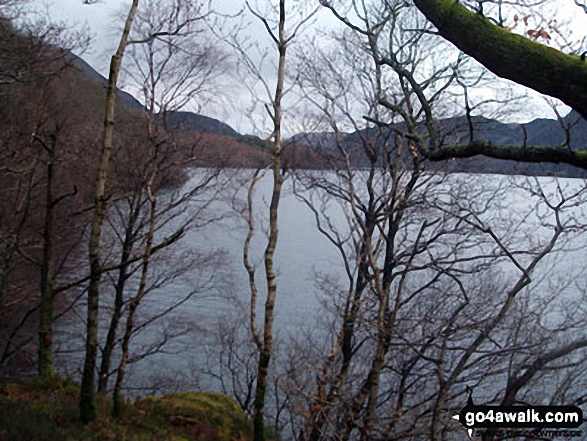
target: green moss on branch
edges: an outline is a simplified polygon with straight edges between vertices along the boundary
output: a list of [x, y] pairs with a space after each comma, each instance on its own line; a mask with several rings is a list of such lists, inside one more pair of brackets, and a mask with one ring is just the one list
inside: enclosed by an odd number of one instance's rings
[[497, 75], [533, 89], [543, 94], [557, 98], [576, 110], [587, 119], [587, 62], [576, 55], [569, 55], [514, 33], [494, 24], [480, 14], [471, 11], [455, 0], [414, 0], [415, 5], [438, 30], [439, 34], [465, 53], [474, 58]]
[[574, 151], [564, 147], [546, 147], [530, 146], [526, 147], [514, 146], [498, 146], [486, 141], [476, 141], [466, 144], [448, 145], [435, 150], [428, 150], [422, 153], [430, 160], [437, 161], [455, 158], [466, 158], [481, 155], [493, 158], [538, 163], [542, 162], [555, 163], [562, 163], [578, 167], [587, 170], [587, 151]]

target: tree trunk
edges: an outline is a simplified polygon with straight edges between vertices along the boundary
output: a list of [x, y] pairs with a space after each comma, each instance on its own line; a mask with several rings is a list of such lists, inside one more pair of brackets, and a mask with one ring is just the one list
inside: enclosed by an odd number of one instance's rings
[[98, 393], [105, 394], [108, 384], [111, 358], [114, 350], [117, 329], [122, 315], [123, 299], [126, 282], [128, 279], [128, 269], [130, 265], [129, 260], [132, 248], [135, 241], [135, 236], [133, 232], [136, 221], [140, 212], [140, 208], [142, 205], [142, 198], [139, 194], [137, 205], [132, 209], [127, 222], [120, 260], [120, 267], [115, 287], [115, 292], [114, 307], [105, 344], [102, 353], [102, 359], [99, 373], [98, 386]]
[[149, 228], [145, 247], [141, 273], [141, 278], [137, 294], [131, 301], [122, 343], [122, 357], [118, 368], [116, 381], [113, 394], [113, 400], [112, 417], [117, 418], [123, 414], [123, 406], [121, 394], [121, 390], [128, 361], [129, 355], [129, 345], [134, 325], [134, 318], [139, 305], [146, 294], [146, 288], [147, 278], [151, 255], [154, 234], [155, 232], [155, 223], [157, 215], [156, 210], [156, 202], [150, 194], [150, 188], [146, 188], [149, 193], [149, 199], [151, 203], [151, 208]]
[[49, 146], [44, 144], [49, 155], [47, 167], [47, 176], [45, 208], [45, 218], [43, 236], [43, 258], [41, 264], [41, 276], [40, 285], [41, 295], [39, 313], [39, 326], [38, 333], [39, 337], [38, 350], [38, 372], [41, 377], [49, 377], [53, 375], [52, 327], [53, 317], [53, 297], [51, 263], [52, 262], [53, 246], [52, 236], [53, 230], [54, 208], [54, 173], [56, 141], [56, 135], [52, 134]]
[[99, 293], [102, 268], [99, 260], [100, 240], [106, 206], [105, 189], [109, 167], [114, 127], [114, 122], [117, 82], [132, 23], [137, 12], [139, 0], [133, 0], [125, 24], [117, 52], [111, 59], [105, 114], [102, 150], [99, 164], [94, 203], [95, 205], [88, 248], [90, 268], [90, 282], [88, 294], [87, 315], [86, 349], [80, 396], [80, 418], [83, 423], [95, 421], [96, 415], [94, 400], [94, 373], [96, 364], [97, 348]]
[[264, 412], [268, 373], [273, 347], [273, 331], [274, 309], [277, 291], [276, 276], [274, 265], [274, 254], [278, 236], [278, 210], [283, 180], [281, 172], [281, 155], [282, 151], [281, 124], [282, 119], [281, 106], [285, 75], [285, 61], [287, 41], [285, 35], [285, 0], [280, 0], [279, 34], [277, 43], [279, 52], [279, 57], [276, 89], [273, 105], [273, 166], [273, 187], [270, 205], [269, 224], [269, 235], [268, 242], [264, 255], [264, 259], [267, 287], [267, 297], [265, 305], [263, 344], [259, 356], [256, 390], [253, 406], [254, 412], [253, 424], [254, 428], [254, 441], [264, 441]]

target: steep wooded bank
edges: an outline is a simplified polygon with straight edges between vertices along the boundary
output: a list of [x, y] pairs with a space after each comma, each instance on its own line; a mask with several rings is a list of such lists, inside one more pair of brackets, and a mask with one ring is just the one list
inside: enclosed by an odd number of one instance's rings
[[230, 398], [221, 394], [190, 392], [170, 394], [162, 397], [148, 397], [132, 402], [126, 403], [127, 413], [124, 419], [113, 421], [109, 418], [111, 405], [106, 399], [100, 399], [98, 405], [98, 418], [94, 424], [83, 426], [77, 422], [76, 407], [80, 388], [76, 384], [56, 379], [0, 383], [0, 439], [21, 440], [49, 440], [76, 439], [93, 440], [116, 439], [148, 440], [161, 439], [215, 441], [243, 441], [252, 439], [252, 424], [243, 410]]
[[[67, 280], [72, 271], [78, 271], [80, 267], [74, 263], [81, 250], [79, 244], [88, 222], [88, 213], [92, 206], [92, 193], [107, 81], [80, 58], [12, 27], [9, 22], [3, 21], [0, 30], [1, 57], [0, 62], [0, 163], [2, 190], [2, 264], [0, 268], [1, 339], [2, 345], [0, 358], [2, 366], [34, 364], [38, 285], [28, 275], [41, 270], [47, 279], [44, 290], [53, 290], [58, 303], [61, 291], [59, 280]], [[171, 111], [157, 115], [158, 132], [168, 145], [158, 158], [161, 163], [182, 163], [157, 175], [154, 185], [161, 188], [176, 188], [185, 181], [188, 167], [255, 167], [270, 164], [269, 146], [258, 137], [240, 134], [229, 126], [212, 118], [186, 111]], [[469, 135], [470, 123], [474, 126], [475, 140], [500, 145], [556, 146], [569, 142], [580, 151], [587, 145], [587, 122], [574, 111], [560, 121], [541, 119], [525, 124], [506, 124], [480, 117], [439, 120], [437, 124], [447, 144]], [[114, 155], [107, 192], [109, 199], [114, 200], [139, 187], [148, 158], [148, 137], [145, 130], [146, 110], [131, 94], [118, 91]], [[297, 134], [283, 144], [283, 167], [297, 169], [327, 169], [339, 167], [343, 158], [338, 155], [332, 133]], [[569, 166], [546, 163], [533, 164], [526, 162], [504, 161], [480, 157], [430, 164], [429, 168], [446, 171], [583, 177], [586, 171]], [[355, 167], [364, 168], [369, 162], [361, 146], [362, 132], [342, 134], [341, 141]], [[45, 250], [38, 246], [39, 240], [51, 230], [54, 235]], [[51, 256], [63, 256], [48, 266]], [[51, 341], [50, 335], [43, 335], [40, 342]]]
[[[253, 421], [253, 440], [266, 441], [272, 432], [299, 441], [457, 438], [465, 432], [452, 417], [475, 391], [476, 402], [495, 405], [536, 404], [585, 405], [585, 279], [580, 252], [585, 248], [587, 189], [580, 179], [533, 179], [450, 173], [454, 171], [580, 175], [579, 171], [541, 163], [562, 162], [584, 169], [585, 123], [575, 112], [558, 120], [506, 125], [474, 115], [511, 101], [511, 94], [480, 102], [469, 93], [498, 83], [460, 53], [447, 58], [444, 44], [411, 1], [350, 2], [347, 10], [331, 2], [247, 2], [225, 38], [206, 38], [220, 29], [215, 2], [132, 0], [107, 81], [71, 53], [65, 28], [4, 27], [0, 33], [0, 310], [1, 369], [34, 365], [41, 384], [49, 386], [38, 402], [26, 407], [27, 387], [11, 384], [0, 388], [0, 402], [9, 418], [24, 416], [44, 423], [18, 430], [39, 429], [31, 438], [77, 437], [59, 433], [59, 423], [70, 418], [83, 439], [96, 429], [100, 438], [123, 438], [136, 435], [123, 423], [131, 419], [162, 438], [174, 437], [167, 424], [186, 428], [178, 437], [226, 439], [193, 413], [207, 404], [232, 417], [236, 405], [224, 397], [186, 392], [127, 404], [123, 392], [140, 395], [201, 388], [226, 393]], [[224, 57], [218, 40], [234, 51], [251, 107], [265, 111], [266, 139], [241, 135], [219, 120], [179, 110], [215, 99]], [[324, 7], [341, 23], [326, 45], [299, 38]], [[273, 52], [276, 73], [262, 65], [243, 36], [250, 17], [268, 30], [260, 56]], [[303, 122], [327, 132], [285, 137], [299, 108]], [[132, 90], [140, 90], [141, 102], [115, 88], [124, 57]], [[81, 354], [85, 354], [80, 391], [56, 380], [53, 367], [78, 379]], [[70, 309], [74, 330], [59, 328], [56, 320]], [[19, 5], [21, 0], [0, 0], [0, 25], [7, 5]], [[288, 91], [300, 92], [296, 106], [285, 97]], [[519, 158], [523, 165], [483, 158]], [[317, 269], [323, 253], [331, 252], [325, 268]], [[296, 316], [290, 327], [283, 314]], [[452, 162], [471, 153], [477, 158]], [[70, 404], [79, 397], [79, 413]]]

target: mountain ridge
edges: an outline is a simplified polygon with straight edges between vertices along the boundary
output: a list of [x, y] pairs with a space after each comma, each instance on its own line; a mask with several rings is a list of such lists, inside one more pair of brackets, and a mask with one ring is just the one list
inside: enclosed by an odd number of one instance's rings
[[[526, 123], [505, 123], [481, 116], [473, 116], [474, 140], [485, 140], [498, 145], [532, 145], [548, 147], [562, 145], [567, 140], [579, 150], [587, 150], [587, 122], [576, 111], [572, 111], [559, 121], [554, 119], [538, 118]], [[587, 172], [571, 166], [547, 163], [532, 164], [481, 157], [476, 157], [432, 164], [432, 168], [439, 169], [450, 172], [480, 172], [505, 174], [556, 175], [571, 177], [587, 177]], [[191, 131], [229, 138], [257, 149], [264, 149], [264, 141], [256, 136], [238, 132], [229, 125], [215, 118], [188, 111], [165, 111], [168, 127], [175, 130]], [[297, 150], [307, 148], [318, 153], [324, 150], [332, 150], [334, 143], [334, 132], [301, 132], [290, 137], [285, 141], [290, 145], [296, 145]], [[446, 143], [469, 138], [468, 120], [464, 115], [437, 121]], [[84, 72], [94, 80], [107, 85], [107, 80], [80, 57], [72, 56], [78, 69]], [[145, 108], [142, 104], [128, 92], [119, 90], [118, 96], [122, 105], [135, 110]], [[343, 142], [350, 142], [360, 136], [360, 132], [347, 132], [341, 134]], [[306, 152], [304, 152], [305, 160], [317, 161]], [[319, 164], [315, 164], [309, 168], [323, 168], [324, 160]], [[571, 127], [568, 133], [563, 126]]]

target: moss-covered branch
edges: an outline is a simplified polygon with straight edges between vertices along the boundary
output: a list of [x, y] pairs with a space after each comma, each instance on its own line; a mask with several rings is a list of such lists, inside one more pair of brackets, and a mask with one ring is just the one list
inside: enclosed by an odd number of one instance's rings
[[454, 158], [466, 158], [481, 155], [493, 158], [538, 163], [542, 162], [555, 163], [562, 163], [578, 167], [587, 170], [587, 151], [574, 151], [566, 147], [546, 147], [530, 146], [526, 147], [516, 146], [498, 146], [486, 141], [475, 141], [467, 144], [450, 145], [444, 146], [438, 149], [423, 151], [424, 155], [430, 160], [437, 161]]
[[494, 24], [480, 14], [473, 12], [455, 0], [414, 0], [414, 4], [438, 30], [441, 36], [451, 42], [462, 51], [475, 59], [497, 75], [533, 89], [539, 92], [559, 99], [577, 111], [587, 120], [587, 62], [579, 56], [565, 54], [555, 49], [545, 46]]

